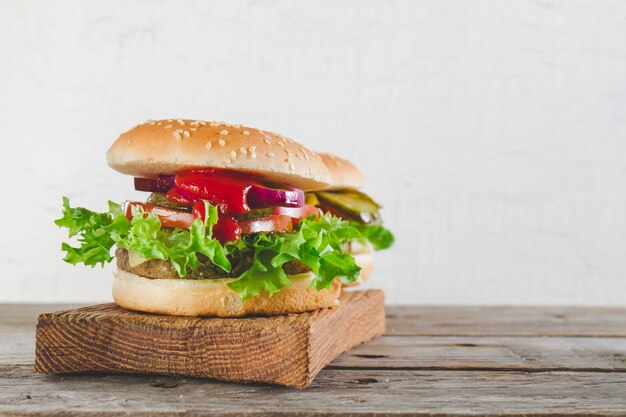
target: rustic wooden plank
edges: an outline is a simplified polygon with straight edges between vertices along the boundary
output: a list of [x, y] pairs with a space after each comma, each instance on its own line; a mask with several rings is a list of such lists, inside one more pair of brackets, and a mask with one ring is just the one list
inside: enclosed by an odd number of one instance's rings
[[[387, 318], [387, 335], [460, 336], [591, 336], [608, 337], [615, 336], [626, 337], [626, 308], [582, 307], [553, 306], [549, 307], [488, 306], [389, 306], [386, 308]], [[34, 325], [39, 313], [79, 307], [78, 305], [58, 304], [0, 304], [0, 334], [18, 326], [29, 324]]]
[[509, 370], [535, 372], [540, 371], [626, 371], [626, 338], [551, 337], [547, 338], [531, 337], [480, 337], [384, 336], [343, 354], [330, 364], [333, 368], [386, 369], [432, 369], [451, 370], [455, 369], [498, 370]]
[[541, 373], [467, 371], [356, 370], [324, 369], [306, 392], [283, 387], [254, 384], [246, 385], [190, 378], [137, 375], [67, 375], [62, 377], [36, 374], [28, 366], [0, 366], [0, 414], [51, 416], [61, 415], [120, 416], [156, 416], [188, 413], [197, 416], [328, 416], [475, 415], [543, 416], [550, 415], [626, 415], [626, 373], [551, 372]]
[[[414, 338], [407, 336], [398, 336], [396, 341], [390, 340], [386, 337], [361, 346], [342, 356], [331, 365], [346, 367], [371, 367], [426, 369], [456, 368], [461, 369], [508, 369], [595, 370], [607, 371], [623, 369], [626, 364], [624, 357], [624, 339], [607, 337], [597, 338], [576, 337], [572, 338], [534, 338], [518, 337], [499, 339], [477, 337], [448, 338], [442, 337], [426, 337]], [[66, 307], [62, 305], [50, 307], [46, 305], [5, 305], [0, 305], [0, 350], [0, 364], [29, 364], [34, 362], [34, 329], [37, 314], [46, 308], [59, 309]]]
[[493, 336], [589, 336], [608, 337], [615, 336], [626, 337], [626, 308], [584, 307], [551, 306], [547, 307], [504, 306], [400, 306], [387, 308], [387, 335], [418, 335]]
[[[51, 374], [81, 372], [110, 372], [167, 374], [206, 377], [245, 382], [267, 382], [301, 388], [308, 386], [319, 371], [338, 355], [356, 345], [382, 334], [384, 330], [384, 296], [381, 290], [351, 291], [342, 295], [339, 307], [283, 316], [238, 318], [209, 318], [181, 317], [141, 313], [123, 309], [113, 304], [105, 304], [40, 315], [37, 325], [35, 367], [37, 371]], [[348, 326], [351, 332], [343, 331]]]
[[[329, 365], [335, 368], [403, 369], [433, 369], [450, 370], [454, 369], [544, 371], [589, 371], [610, 372], [618, 370], [626, 371], [626, 338], [550, 337], [552, 338], [504, 337], [487, 338], [481, 337], [383, 336], [353, 349], [341, 355]], [[34, 360], [34, 334], [32, 329], [11, 336], [0, 334], [0, 340], [4, 341], [0, 346], [0, 364], [32, 364]]]

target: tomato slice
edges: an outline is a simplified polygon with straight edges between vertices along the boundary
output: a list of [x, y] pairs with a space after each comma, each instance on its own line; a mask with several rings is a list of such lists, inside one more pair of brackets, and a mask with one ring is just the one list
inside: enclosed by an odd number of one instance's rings
[[264, 218], [242, 221], [238, 221], [241, 228], [242, 234], [246, 234], [278, 232], [289, 232], [293, 230], [293, 226], [291, 218], [285, 215], [271, 215]]
[[315, 214], [319, 218], [321, 214], [321, 210], [319, 208], [309, 205], [305, 205], [302, 207], [295, 208], [291, 207], [275, 207], [273, 213], [275, 215], [283, 215], [287, 216], [291, 218], [294, 225], [299, 223], [301, 219], [310, 215]]
[[[212, 229], [213, 237], [223, 243], [237, 240], [243, 234], [268, 233], [275, 232], [289, 232], [293, 230], [292, 217], [285, 215], [273, 215], [267, 217], [250, 220], [237, 220], [232, 217], [224, 215], [220, 215], [217, 223]], [[199, 199], [194, 205], [193, 212], [189, 213], [175, 210], [147, 203], [135, 202], [125, 202], [123, 205], [124, 214], [130, 220], [132, 220], [132, 206], [138, 209], [142, 209], [146, 213], [153, 213], [157, 215], [163, 227], [168, 228], [172, 228], [189, 229], [196, 218], [204, 219], [204, 203]]]
[[175, 210], [146, 203], [134, 202], [126, 202], [124, 205], [124, 215], [130, 220], [132, 220], [132, 207], [138, 208], [142, 208], [144, 212], [148, 213], [148, 212], [156, 214], [161, 222], [162, 226], [168, 228], [175, 228], [188, 229], [197, 217], [194, 214]]

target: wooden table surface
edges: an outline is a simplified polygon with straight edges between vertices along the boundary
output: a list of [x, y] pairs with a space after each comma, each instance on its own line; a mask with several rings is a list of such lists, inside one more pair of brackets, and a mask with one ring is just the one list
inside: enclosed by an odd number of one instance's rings
[[80, 375], [48, 376], [34, 373], [34, 328], [37, 314], [71, 307], [66, 305], [0, 305], [0, 415], [32, 415], [151, 416], [189, 413], [195, 416], [277, 416], [480, 415], [626, 415], [626, 308], [516, 307], [388, 307], [386, 335], [342, 355], [321, 372], [310, 388], [303, 390], [257, 384], [248, 385], [190, 378], [140, 375]]

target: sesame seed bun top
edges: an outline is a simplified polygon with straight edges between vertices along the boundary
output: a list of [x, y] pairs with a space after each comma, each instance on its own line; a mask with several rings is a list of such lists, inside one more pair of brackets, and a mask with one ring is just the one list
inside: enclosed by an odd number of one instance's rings
[[325, 153], [319, 153], [323, 161], [330, 173], [332, 180], [332, 184], [330, 189], [358, 189], [362, 187], [363, 183], [363, 176], [357, 167], [349, 161], [331, 154]]
[[229, 169], [252, 173], [267, 181], [291, 185], [306, 190], [327, 188], [333, 182], [329, 172], [319, 155], [296, 142], [281, 135], [254, 128], [217, 122], [179, 119], [148, 121], [134, 127], [119, 136], [107, 153], [107, 163], [114, 169], [120, 172], [138, 177], [155, 177], [161, 174], [173, 174], [184, 169], [193, 168], [206, 168]]

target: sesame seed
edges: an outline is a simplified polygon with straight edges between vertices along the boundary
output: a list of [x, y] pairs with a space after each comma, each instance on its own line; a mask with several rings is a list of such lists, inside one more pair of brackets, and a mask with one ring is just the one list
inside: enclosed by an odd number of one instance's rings
[[241, 133], [246, 136], [250, 134], [250, 132], [246, 130], [245, 130]]
[[266, 137], [265, 139], [264, 137], [264, 142], [269, 145], [271, 144], [271, 140], [270, 139]]
[[279, 141], [278, 140], [277, 144], [282, 147], [286, 146], [283, 144], [285, 143], [283, 143]]
[[199, 123], [204, 126], [207, 124], [206, 122], [202, 121], [199, 122]]
[[218, 139], [220, 140], [218, 142], [220, 146], [224, 146], [226, 142], [222, 139]]
[[266, 155], [266, 156], [271, 158], [275, 156], [273, 152], [268, 152]]
[[292, 162], [292, 158], [290, 157], [286, 157], [284, 161], [288, 163]]
[[214, 122], [210, 122], [209, 125], [213, 127], [216, 127], [221, 125], [221, 123], [216, 121], [212, 121]]
[[183, 130], [183, 135], [187, 137], [190, 137], [190, 132], [185, 130], [184, 132]]
[[190, 122], [190, 125], [195, 126], [199, 125], [200, 123], [200, 121], [196, 121], [198, 120]]
[[241, 126], [240, 124], [233, 124], [235, 125], [231, 125], [231, 127], [238, 129], [242, 127]]
[[185, 123], [182, 119], [178, 119], [177, 121], [180, 125], [184, 125]]
[[212, 146], [212, 142], [208, 141], [210, 142], [207, 142], [206, 147], [207, 149], [211, 149], [213, 145]]
[[229, 131], [228, 133], [228, 130], [224, 129], [225, 130], [222, 130], [218, 133], [221, 135], [228, 135]]
[[242, 146], [239, 150], [241, 154], [245, 155], [247, 154], [247, 150], [243, 147]]
[[304, 155], [305, 159], [307, 160], [311, 159], [310, 158], [309, 154], [305, 152]]
[[251, 152], [250, 154], [250, 158], [255, 159], [257, 156], [255, 152]]
[[188, 130], [193, 131], [197, 131], [197, 128], [191, 128]]
[[182, 138], [182, 136], [180, 132], [176, 131], [175, 132], [174, 130], [173, 135], [176, 139], [181, 140]]
[[232, 150], [234, 151], [231, 151], [230, 155], [233, 160], [237, 157], [237, 155], [236, 151]]
[[248, 148], [250, 152], [254, 152], [256, 150], [256, 146], [251, 146]]
[[161, 126], [162, 124], [162, 122], [160, 122], [156, 123], [157, 126]]
[[293, 171], [294, 169], [295, 171], [295, 165], [293, 163], [289, 163], [288, 168]]
[[173, 123], [173, 119], [167, 119], [167, 121], [171, 123], [172, 121]]
[[173, 125], [169, 124], [167, 125], [165, 125], [164, 128], [168, 129], [173, 127]]

